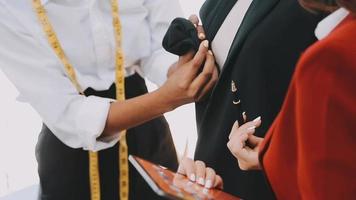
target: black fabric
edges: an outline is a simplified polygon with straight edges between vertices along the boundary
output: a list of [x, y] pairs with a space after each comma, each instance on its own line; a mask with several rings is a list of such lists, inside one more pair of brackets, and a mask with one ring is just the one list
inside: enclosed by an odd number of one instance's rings
[[[315, 27], [322, 17], [308, 13], [294, 0], [254, 0], [235, 38], [217, 84], [209, 98], [196, 104], [196, 112], [198, 132], [198, 138], [195, 159], [204, 161], [221, 175], [224, 180], [224, 191], [248, 200], [267, 199], [274, 199], [274, 195], [261, 171], [243, 171], [239, 169], [236, 159], [230, 152], [226, 145], [231, 128], [237, 119], [241, 122], [242, 111], [247, 111], [248, 120], [252, 120], [258, 116], [262, 116], [262, 127], [256, 130], [256, 135], [263, 137], [279, 112], [298, 59], [304, 50], [316, 40], [314, 33]], [[212, 41], [224, 20], [218, 17], [225, 18], [236, 1], [230, 0], [207, 0], [201, 10], [200, 15], [208, 40]], [[236, 82], [237, 92], [232, 94], [231, 87], [231, 81]], [[231, 101], [241, 99], [241, 104], [235, 106]]]
[[199, 40], [195, 26], [188, 20], [183, 18], [177, 18], [173, 20], [164, 37], [162, 44], [165, 50], [176, 55], [182, 56], [183, 55], [192, 50], [195, 52], [199, 49], [200, 40]]
[[[44, 200], [89, 200], [90, 196], [88, 166], [88, 152], [81, 149], [73, 149], [65, 145], [48, 129], [44, 124], [36, 148], [36, 156], [38, 163], [38, 168], [41, 190], [39, 199]], [[127, 138], [129, 149], [129, 154], [133, 154], [159, 164], [165, 166], [176, 171], [178, 163], [174, 146], [170, 133], [168, 124], [163, 116], [128, 130]], [[118, 146], [118, 144], [113, 147], [99, 152], [101, 187], [101, 200], [110, 200], [119, 199]], [[159, 199], [134, 168], [130, 164], [130, 199], [135, 200], [145, 199], [152, 200]], [[136, 74], [125, 79], [126, 89], [126, 97], [131, 98], [146, 93], [147, 91], [144, 80]], [[113, 85], [106, 91], [95, 91], [89, 87], [84, 93], [89, 96], [92, 95], [113, 98], [115, 97], [115, 85]]]

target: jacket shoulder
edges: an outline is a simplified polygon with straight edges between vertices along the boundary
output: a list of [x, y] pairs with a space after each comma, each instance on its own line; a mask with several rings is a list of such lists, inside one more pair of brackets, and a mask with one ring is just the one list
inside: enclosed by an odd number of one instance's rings
[[296, 73], [312, 70], [316, 68], [323, 70], [328, 70], [335, 71], [346, 70], [356, 72], [356, 31], [356, 18], [354, 17], [347, 20], [338, 26], [330, 35], [323, 39], [317, 42], [306, 50], [302, 56], [298, 64], [300, 66]]

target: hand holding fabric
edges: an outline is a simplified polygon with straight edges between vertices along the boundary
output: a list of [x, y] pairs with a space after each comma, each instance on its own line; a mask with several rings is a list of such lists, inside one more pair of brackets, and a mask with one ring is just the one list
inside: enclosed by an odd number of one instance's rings
[[191, 51], [195, 52], [199, 49], [199, 45], [201, 40], [198, 36], [198, 31], [197, 29], [199, 21], [196, 16], [191, 16], [189, 20], [182, 18], [177, 18], [173, 20], [171, 24], [164, 37], [162, 44], [165, 50], [176, 55], [181, 56]]

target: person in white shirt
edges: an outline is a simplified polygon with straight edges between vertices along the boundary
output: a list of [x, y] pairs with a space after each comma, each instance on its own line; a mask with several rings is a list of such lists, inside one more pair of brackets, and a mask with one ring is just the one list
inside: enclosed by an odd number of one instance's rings
[[[99, 195], [103, 199], [117, 199], [126, 195], [118, 188], [128, 188], [119, 184], [120, 173], [129, 173], [129, 193], [130, 199], [150, 199], [155, 198], [150, 190], [134, 170], [119, 171], [119, 145], [121, 153], [127, 151], [121, 143], [125, 144], [127, 140], [129, 154], [134, 154], [173, 169], [177, 167], [176, 155], [167, 123], [162, 114], [184, 104], [197, 101], [203, 97], [215, 83], [217, 75], [214, 58], [208, 47], [210, 43], [203, 41], [197, 54], [189, 53], [179, 59], [165, 52], [160, 45], [163, 36], [173, 18], [182, 15], [178, 1], [154, 0], [40, 0], [23, 1], [2, 0], [0, 4], [0, 67], [20, 92], [19, 100], [30, 103], [43, 119], [44, 125], [39, 137], [36, 152], [41, 188], [40, 199], [94, 199]], [[143, 77], [147, 78], [162, 87], [148, 94]], [[94, 181], [91, 169], [96, 169], [100, 183]], [[96, 159], [98, 167], [88, 166]], [[126, 94], [126, 100], [115, 100], [116, 96], [122, 98]], [[88, 151], [97, 153], [89, 153], [95, 157], [89, 159]], [[128, 128], [127, 134], [121, 134]], [[123, 73], [126, 77], [123, 84]], [[202, 72], [198, 72], [202, 64]]]

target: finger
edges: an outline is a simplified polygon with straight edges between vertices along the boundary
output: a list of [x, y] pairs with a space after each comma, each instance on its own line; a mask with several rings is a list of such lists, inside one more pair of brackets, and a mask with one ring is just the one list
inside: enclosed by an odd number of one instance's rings
[[262, 123], [261, 118], [261, 116], [260, 116], [256, 118], [252, 121], [254, 122], [256, 127], [260, 127], [261, 123]]
[[200, 24], [199, 26], [199, 19], [196, 15], [192, 15], [189, 17], [189, 21], [191, 21], [197, 29], [198, 38], [201, 40], [204, 40], [206, 38], [204, 29], [203, 28]]
[[195, 171], [197, 179], [196, 179], [198, 184], [203, 185], [205, 184], [205, 172], [206, 166], [204, 162], [200, 161], [195, 161]]
[[227, 146], [231, 152], [238, 152], [245, 147], [245, 144], [248, 139], [248, 134], [236, 134], [228, 141]]
[[[205, 41], [201, 42], [198, 52], [191, 58], [191, 53], [187, 54], [189, 55], [182, 56], [181, 61], [178, 65], [181, 65], [189, 59], [191, 59], [188, 64], [187, 67], [189, 67], [188, 74], [186, 74], [186, 79], [190, 84], [196, 78], [197, 74], [206, 58], [207, 53], [208, 51], [209, 43], [206, 39]], [[194, 97], [197, 98], [198, 96]]]
[[215, 179], [214, 188], [224, 189], [223, 188], [223, 181], [221, 177], [222, 176], [217, 175]]
[[215, 179], [216, 175], [215, 170], [212, 170], [214, 169], [208, 167], [207, 169], [206, 167], [205, 182], [205, 188], [209, 188], [208, 189], [212, 188], [215, 182]]
[[187, 19], [190, 21], [196, 26], [198, 26], [199, 22], [199, 19], [197, 15], [192, 15]]
[[231, 140], [234, 140], [235, 137], [238, 137], [245, 134], [251, 135], [255, 133], [256, 129], [258, 124], [257, 123], [252, 121], [252, 122], [245, 123], [245, 124], [240, 127], [234, 127], [234, 125], [229, 136], [230, 141]]
[[193, 160], [189, 158], [183, 158], [180, 165], [178, 169], [178, 173], [183, 174], [181, 175], [186, 175], [190, 180], [194, 182], [196, 181], [195, 170], [195, 165]]
[[[200, 95], [204, 87], [212, 78], [213, 73], [215, 66], [215, 61], [213, 55], [212, 57], [212, 53], [208, 53], [206, 57], [206, 59], [204, 67], [202, 71], [193, 81], [191, 85], [191, 89], [194, 91], [196, 91], [197, 96], [197, 100]], [[211, 52], [210, 50], [209, 52]]]
[[230, 140], [235, 131], [237, 131], [239, 127], [239, 122], [236, 120], [234, 124], [233, 125], [233, 126], [229, 135], [229, 138]]
[[232, 138], [228, 143], [228, 145], [227, 145], [232, 154], [239, 160], [241, 159], [245, 159], [248, 157], [248, 153], [245, 148], [246, 141], [248, 140], [248, 134], [243, 134]]
[[197, 68], [197, 71], [200, 68], [206, 59], [209, 48], [209, 41], [207, 40], [203, 40], [205, 41], [202, 41], [197, 52], [196, 53], [193, 59], [192, 58], [192, 63], [195, 68]]
[[190, 61], [194, 58], [195, 52], [192, 50], [190, 51], [184, 55], [179, 57], [178, 63], [178, 67]]
[[248, 140], [249, 143], [253, 148], [259, 145], [263, 140], [263, 138], [255, 136], [256, 135], [249, 135]]
[[204, 99], [211, 90], [215, 85], [218, 79], [218, 70], [215, 68], [213, 72], [212, 78], [210, 80], [208, 84], [204, 87], [200, 93], [200, 95], [198, 99], [198, 101], [200, 101]]
[[239, 129], [243, 129], [252, 130], [258, 128], [261, 124], [261, 117], [258, 117], [252, 121], [246, 123], [239, 128]]
[[198, 38], [201, 40], [204, 40], [206, 37], [205, 32], [203, 26], [199, 25], [197, 27]]

